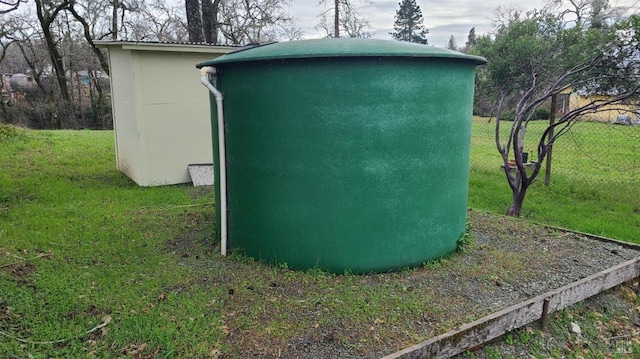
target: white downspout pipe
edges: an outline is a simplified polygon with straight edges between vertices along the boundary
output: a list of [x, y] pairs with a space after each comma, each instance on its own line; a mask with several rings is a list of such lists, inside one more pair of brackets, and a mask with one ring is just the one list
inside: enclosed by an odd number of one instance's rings
[[220, 205], [218, 209], [220, 211], [221, 225], [221, 254], [225, 257], [227, 254], [227, 195], [226, 172], [226, 154], [223, 103], [223, 94], [215, 88], [213, 84], [209, 80], [210, 75], [216, 77], [216, 68], [212, 67], [204, 67], [200, 69], [201, 82], [214, 96], [216, 101], [217, 115], [219, 164]]

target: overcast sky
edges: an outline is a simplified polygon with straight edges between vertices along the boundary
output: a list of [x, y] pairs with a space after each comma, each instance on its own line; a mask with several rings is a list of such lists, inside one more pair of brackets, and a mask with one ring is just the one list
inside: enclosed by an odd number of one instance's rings
[[[541, 8], [545, 1], [541, 0], [514, 1], [508, 0], [418, 0], [416, 1], [422, 12], [425, 26], [429, 31], [427, 37], [430, 45], [445, 48], [452, 34], [455, 38], [458, 46], [463, 46], [466, 41], [470, 28], [475, 27], [477, 35], [491, 31], [491, 18], [496, 8], [501, 5], [506, 6], [514, 3], [525, 10]], [[389, 33], [393, 31], [393, 26], [395, 13], [399, 6], [400, 0], [352, 0], [352, 3], [357, 5], [361, 14], [369, 20], [375, 38], [392, 39]], [[318, 32], [314, 28], [319, 22], [319, 16], [326, 8], [318, 4], [319, 0], [291, 0], [290, 13], [297, 18], [297, 25], [303, 30], [305, 39], [324, 37], [323, 33]], [[626, 6], [633, 8], [627, 14], [638, 12], [640, 0], [610, 0], [611, 5]], [[326, 1], [332, 5], [333, 0]]]

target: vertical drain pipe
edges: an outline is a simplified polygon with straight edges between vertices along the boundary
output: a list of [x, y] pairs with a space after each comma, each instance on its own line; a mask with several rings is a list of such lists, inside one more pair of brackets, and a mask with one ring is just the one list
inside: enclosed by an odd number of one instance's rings
[[226, 152], [224, 128], [223, 99], [222, 93], [216, 89], [214, 85], [209, 80], [210, 76], [215, 78], [216, 74], [216, 68], [207, 66], [200, 69], [201, 82], [214, 96], [216, 100], [217, 115], [218, 135], [219, 165], [220, 206], [219, 208], [221, 221], [221, 254], [226, 257], [227, 253], [227, 195], [226, 172]]

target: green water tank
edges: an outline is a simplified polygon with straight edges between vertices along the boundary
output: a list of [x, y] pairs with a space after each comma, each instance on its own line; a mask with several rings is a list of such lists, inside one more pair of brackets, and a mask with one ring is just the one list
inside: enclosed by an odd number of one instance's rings
[[[215, 98], [211, 99], [217, 199], [223, 189], [227, 195], [228, 248], [268, 262], [298, 269], [319, 268], [334, 272], [370, 273], [415, 266], [450, 253], [456, 249], [457, 241], [465, 231], [470, 143], [475, 67], [486, 62], [483, 58], [418, 44], [372, 39], [320, 39], [268, 44], [227, 54], [196, 66], [216, 68], [215, 87], [224, 94], [223, 104], [227, 187], [219, 189], [218, 132]], [[220, 232], [220, 216], [218, 212], [218, 236]]]

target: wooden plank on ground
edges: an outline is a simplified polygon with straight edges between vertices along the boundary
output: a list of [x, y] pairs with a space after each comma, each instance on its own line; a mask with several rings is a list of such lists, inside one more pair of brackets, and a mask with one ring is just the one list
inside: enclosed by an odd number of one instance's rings
[[625, 248], [636, 250], [640, 250], [640, 244], [622, 241], [610, 238], [600, 236], [579, 231], [575, 230], [568, 229], [561, 227], [544, 224], [539, 224], [539, 225], [556, 230], [569, 233], [573, 233], [587, 238], [601, 242], [615, 244]]
[[640, 257], [638, 257], [559, 288], [489, 315], [418, 344], [387, 356], [382, 359], [448, 358], [496, 338], [510, 331], [521, 327], [541, 318], [544, 301], [549, 300], [548, 313], [562, 309], [625, 282], [640, 276]]

